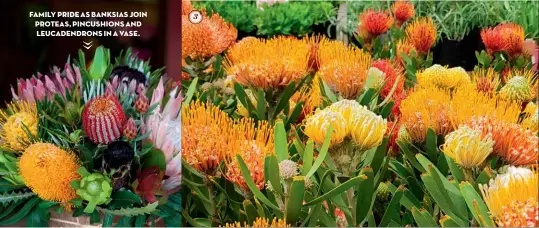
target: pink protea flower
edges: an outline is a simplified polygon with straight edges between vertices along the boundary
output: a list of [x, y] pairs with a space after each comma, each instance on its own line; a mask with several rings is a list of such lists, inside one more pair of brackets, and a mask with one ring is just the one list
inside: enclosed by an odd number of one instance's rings
[[178, 86], [169, 93], [170, 98], [163, 109], [162, 107], [162, 103], [165, 93], [163, 78], [162, 77], [157, 87], [153, 92], [150, 106], [158, 105], [157, 106], [153, 113], [146, 118], [143, 128], [143, 132], [150, 132], [149, 139], [153, 144], [155, 148], [159, 149], [164, 153], [167, 164], [165, 174], [168, 178], [163, 181], [163, 190], [172, 190], [180, 186], [181, 180], [181, 118], [180, 107], [182, 100], [181, 93], [178, 93]]
[[136, 137], [137, 133], [137, 128], [135, 123], [132, 117], [130, 118], [129, 118], [125, 125], [123, 132], [123, 134], [127, 139], [132, 140]]
[[95, 143], [100, 144], [108, 144], [118, 139], [121, 135], [126, 119], [124, 112], [121, 105], [116, 96], [106, 95], [99, 96], [92, 99], [86, 104], [82, 113], [83, 127], [90, 140]]
[[72, 66], [65, 64], [64, 71], [60, 72], [60, 68], [54, 67], [51, 75], [43, 75], [39, 72], [36, 77], [34, 74], [31, 79], [18, 79], [17, 85], [17, 89], [11, 88], [13, 98], [16, 100], [23, 100], [29, 102], [42, 101], [40, 100], [47, 99], [52, 100], [56, 94], [65, 97], [66, 91], [74, 90], [74, 86], [78, 86], [80, 94], [82, 86], [81, 74], [79, 68], [73, 64]]

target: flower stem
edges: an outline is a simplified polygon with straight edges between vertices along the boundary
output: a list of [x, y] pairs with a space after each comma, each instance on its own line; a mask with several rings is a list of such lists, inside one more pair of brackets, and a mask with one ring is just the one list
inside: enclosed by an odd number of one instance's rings
[[354, 197], [354, 191], [353, 187], [347, 190], [347, 195], [348, 205], [351, 212], [352, 220], [352, 224], [355, 224], [356, 222], [356, 207], [353, 199]]

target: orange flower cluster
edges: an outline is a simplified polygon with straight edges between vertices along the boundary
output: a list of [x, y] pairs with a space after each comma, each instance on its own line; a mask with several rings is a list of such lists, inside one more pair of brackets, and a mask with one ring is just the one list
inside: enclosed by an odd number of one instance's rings
[[227, 169], [225, 176], [228, 180], [246, 190], [249, 189], [241, 172], [236, 155], [240, 155], [243, 159], [247, 167], [252, 178], [259, 189], [263, 188], [265, 183], [264, 172], [264, 163], [266, 155], [273, 153], [273, 128], [266, 121], [258, 122], [258, 126], [255, 127], [255, 120], [248, 118], [243, 118], [235, 123], [233, 130], [234, 132], [234, 137], [228, 143], [227, 156], [225, 157], [225, 161]]
[[504, 121], [497, 121], [493, 118], [483, 117], [476, 117], [466, 124], [475, 129], [483, 130], [483, 134], [491, 134], [492, 138], [495, 142], [493, 152], [510, 164], [515, 166], [522, 165], [536, 164], [538, 161], [539, 147], [539, 137], [532, 132], [526, 129], [519, 124], [503, 122]]
[[193, 11], [193, 7], [191, 1], [192, 0], [182, 0], [181, 4], [182, 10], [182, 15], [189, 15], [190, 12]]
[[[388, 60], [377, 60], [372, 63], [372, 67], [377, 68], [385, 74], [385, 82], [384, 86], [380, 92], [381, 96], [385, 98], [390, 95], [393, 101], [394, 101], [394, 105], [392, 109], [392, 113], [396, 116], [400, 116], [400, 111], [399, 107], [401, 102], [405, 97], [404, 83], [405, 79], [403, 73], [404, 75], [404, 70], [399, 66], [395, 66]], [[392, 89], [394, 91], [391, 93]]]
[[399, 27], [415, 15], [415, 9], [413, 3], [412, 3], [408, 0], [397, 0], [392, 6], [392, 11], [395, 17], [396, 21], [396, 25]]
[[[302, 89], [291, 97], [291, 101], [295, 103], [304, 102], [301, 116], [297, 119], [300, 121], [304, 118], [309, 115], [321, 104], [322, 98], [320, 84], [320, 78], [316, 75], [310, 86], [303, 86]], [[291, 104], [291, 109], [294, 108]]]
[[388, 11], [383, 12], [379, 11], [375, 11], [374, 9], [368, 9], [360, 14], [359, 18], [360, 24], [358, 27], [358, 32], [363, 39], [369, 40], [387, 32], [393, 23], [393, 18], [390, 16]]
[[478, 91], [491, 95], [495, 94], [500, 84], [500, 76], [493, 68], [492, 68], [485, 69], [480, 69], [471, 73], [472, 82], [475, 86], [477, 91]]
[[433, 46], [436, 41], [437, 34], [437, 30], [436, 26], [433, 21], [430, 17], [423, 17], [414, 20], [411, 24], [406, 27], [407, 38], [419, 53], [417, 54], [423, 54], [427, 53], [432, 46]]
[[483, 43], [484, 43], [488, 53], [491, 54], [497, 52], [502, 51], [506, 52], [509, 56], [514, 57], [519, 55], [523, 52], [523, 48], [525, 36], [524, 29], [520, 25], [512, 23], [504, 23], [497, 26], [493, 28], [492, 27], [486, 28], [481, 31], [481, 36]]
[[233, 45], [237, 37], [237, 30], [233, 25], [226, 22], [217, 14], [209, 16], [202, 12], [204, 19], [199, 24], [194, 24], [189, 21], [188, 15], [182, 15], [182, 58], [190, 57], [191, 59], [200, 58], [211, 57], [220, 53], [221, 53], [232, 45]]
[[302, 40], [292, 39], [285, 37], [277, 37], [269, 40], [250, 38], [235, 45], [229, 49], [224, 64], [224, 68], [229, 75], [234, 75], [237, 82], [245, 86], [253, 86], [260, 89], [283, 88], [293, 81], [298, 82], [308, 74], [309, 70], [309, 53], [310, 49], [307, 40]]
[[371, 57], [370, 55], [355, 47], [347, 46], [343, 43], [338, 41], [331, 41], [319, 47], [318, 56], [320, 67], [317, 73], [320, 78], [334, 91], [346, 99], [354, 99], [361, 94], [367, 77], [367, 71], [371, 64]]

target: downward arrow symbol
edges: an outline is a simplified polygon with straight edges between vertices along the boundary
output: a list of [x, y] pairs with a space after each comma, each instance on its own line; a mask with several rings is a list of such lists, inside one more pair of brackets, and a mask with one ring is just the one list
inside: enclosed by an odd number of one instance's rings
[[83, 45], [84, 43], [83, 47], [87, 49], [90, 49], [92, 46], [93, 41], [87, 42], [83, 41]]

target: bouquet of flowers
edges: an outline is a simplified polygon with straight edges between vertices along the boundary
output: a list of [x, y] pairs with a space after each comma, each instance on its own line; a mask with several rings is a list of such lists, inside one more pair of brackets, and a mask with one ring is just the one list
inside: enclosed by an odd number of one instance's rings
[[7, 102], [7, 108], [0, 111], [0, 225], [14, 224], [25, 218], [27, 226], [47, 226], [52, 213], [72, 213], [72, 217], [89, 216], [91, 223], [101, 223], [105, 226], [111, 226], [114, 220], [120, 226], [141, 226], [163, 220], [167, 226], [179, 226], [181, 198], [179, 192], [181, 177], [181, 118], [179, 114], [181, 99], [179, 88], [162, 76], [163, 68], [152, 71], [149, 63], [135, 58], [129, 50], [112, 59], [108, 48], [98, 47], [91, 62], [87, 67], [84, 53], [79, 51], [78, 60], [69, 58], [63, 69], [54, 66], [49, 73], [39, 74], [28, 79], [19, 79], [15, 88], [12, 88], [13, 100]]

